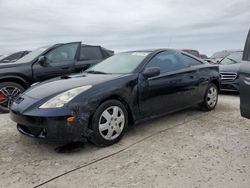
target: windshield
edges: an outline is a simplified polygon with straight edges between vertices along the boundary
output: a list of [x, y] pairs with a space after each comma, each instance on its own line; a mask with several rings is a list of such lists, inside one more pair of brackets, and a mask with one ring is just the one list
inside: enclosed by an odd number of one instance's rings
[[224, 59], [219, 63], [224, 65], [231, 64], [240, 63], [243, 55], [243, 52], [235, 52], [231, 54], [224, 58]]
[[115, 55], [111, 57], [92, 67], [85, 72], [90, 73], [91, 73], [102, 74], [100, 73], [107, 74], [121, 74], [132, 73], [139, 65], [145, 58], [147, 55], [151, 53], [152, 52], [127, 52], [123, 53], [120, 53]]
[[46, 50], [50, 47], [50, 46], [48, 47], [42, 47], [35, 50], [26, 55], [20, 59], [15, 62], [17, 63], [22, 63], [29, 62], [36, 58], [40, 55]]
[[210, 58], [214, 59], [219, 58], [223, 58], [230, 54], [228, 51], [219, 51], [221, 52], [217, 52], [213, 54]]

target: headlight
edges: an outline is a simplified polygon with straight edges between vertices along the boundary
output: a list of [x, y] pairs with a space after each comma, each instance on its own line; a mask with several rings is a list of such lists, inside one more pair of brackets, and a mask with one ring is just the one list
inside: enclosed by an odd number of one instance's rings
[[72, 89], [64, 92], [54, 97], [46, 102], [42, 105], [41, 104], [40, 108], [58, 108], [62, 107], [67, 103], [73, 99], [75, 97], [81, 93], [91, 88], [93, 86], [89, 85], [85, 85], [87, 86], [83, 86]]

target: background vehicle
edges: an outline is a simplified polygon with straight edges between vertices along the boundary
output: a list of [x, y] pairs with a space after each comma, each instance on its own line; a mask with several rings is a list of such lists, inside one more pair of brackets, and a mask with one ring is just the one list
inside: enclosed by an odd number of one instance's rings
[[232, 53], [237, 52], [243, 51], [239, 49], [234, 49], [236, 50], [224, 50], [216, 52], [208, 59], [210, 59], [214, 60], [217, 64], [218, 63], [224, 58]]
[[217, 64], [217, 62], [215, 60], [211, 59], [207, 58], [209, 59], [202, 59], [205, 61], [209, 63], [210, 64]]
[[82, 45], [81, 46], [81, 42], [74, 42], [70, 43], [62, 44], [58, 44], [51, 46], [43, 47], [33, 51], [27, 55], [20, 59], [14, 63], [6, 63], [0, 64], [0, 110], [6, 112], [8, 111], [8, 107], [13, 98], [30, 86], [31, 84], [42, 81], [59, 76], [75, 73], [81, 72], [112, 55], [113, 55], [113, 51], [104, 48], [100, 46]]
[[199, 56], [203, 59], [208, 59], [207, 55], [203, 54], [202, 54]]
[[246, 40], [243, 56], [243, 62], [241, 63], [240, 70], [239, 82], [240, 102], [240, 106], [241, 114], [242, 116], [247, 118], [250, 119], [250, 29]]
[[180, 50], [188, 53], [196, 57], [201, 58], [202, 58], [198, 50], [190, 49], [182, 49]]
[[129, 123], [134, 123], [146, 119], [173, 112], [199, 104], [205, 110], [209, 111], [214, 109], [217, 103], [218, 93], [220, 87], [218, 66], [211, 65], [191, 55], [180, 51], [160, 49], [153, 51], [136, 51], [121, 53], [111, 57], [92, 67], [82, 74], [56, 78], [36, 85], [27, 90], [15, 100], [11, 106], [11, 117], [17, 124], [18, 130], [25, 135], [52, 140], [69, 141], [76, 140], [86, 137], [92, 142], [98, 145], [105, 146], [113, 144], [119, 141]]
[[244, 51], [239, 51], [237, 52], [233, 52], [229, 55], [224, 58], [220, 61], [219, 66], [221, 81], [221, 90], [230, 91], [238, 91], [239, 87], [239, 70], [242, 58], [243, 52]]
[[0, 60], [1, 60], [6, 57], [8, 56], [6, 55], [0, 55]]
[[0, 63], [11, 63], [16, 62], [16, 61], [29, 53], [31, 52], [29, 51], [21, 51], [17, 52], [13, 54], [6, 56], [0, 60]]

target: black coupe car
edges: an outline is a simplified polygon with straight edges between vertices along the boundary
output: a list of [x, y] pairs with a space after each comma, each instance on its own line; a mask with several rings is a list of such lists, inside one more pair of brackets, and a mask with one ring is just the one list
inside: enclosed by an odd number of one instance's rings
[[203, 108], [208, 111], [214, 109], [217, 103], [220, 82], [218, 66], [211, 65], [187, 53], [169, 49], [154, 50], [135, 51], [120, 53], [111, 57], [92, 67], [83, 73], [72, 75], [59, 77], [36, 85], [27, 90], [16, 99], [11, 106], [11, 119], [17, 123], [17, 129], [22, 133], [29, 136], [51, 140], [64, 141], [74, 141], [86, 137], [92, 142], [98, 145], [105, 146], [113, 144], [120, 140], [126, 128], [129, 124], [133, 124], [145, 119], [173, 112], [199, 104]]

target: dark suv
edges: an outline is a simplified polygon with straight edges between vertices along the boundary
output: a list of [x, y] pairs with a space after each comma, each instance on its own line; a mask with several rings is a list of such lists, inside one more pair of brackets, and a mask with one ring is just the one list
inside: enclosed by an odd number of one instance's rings
[[16, 62], [16, 61], [29, 53], [31, 52], [29, 51], [20, 51], [18, 52], [17, 52], [7, 56], [0, 60], [0, 63], [12, 63]]
[[240, 104], [241, 114], [242, 116], [247, 118], [250, 119], [250, 99], [249, 101], [250, 95], [250, 29], [246, 40], [243, 56], [243, 60], [240, 67], [239, 76], [239, 84], [240, 100]]
[[113, 55], [113, 51], [106, 49], [100, 46], [82, 45], [81, 42], [71, 42], [73, 43], [57, 44], [52, 46], [42, 47], [38, 49], [33, 51], [27, 55], [13, 63], [6, 63], [0, 64], [0, 111], [4, 112], [8, 112], [8, 108], [12, 99], [27, 88], [34, 83], [43, 81], [54, 77], [66, 75], [73, 73], [77, 73], [85, 70], [88, 68]]

